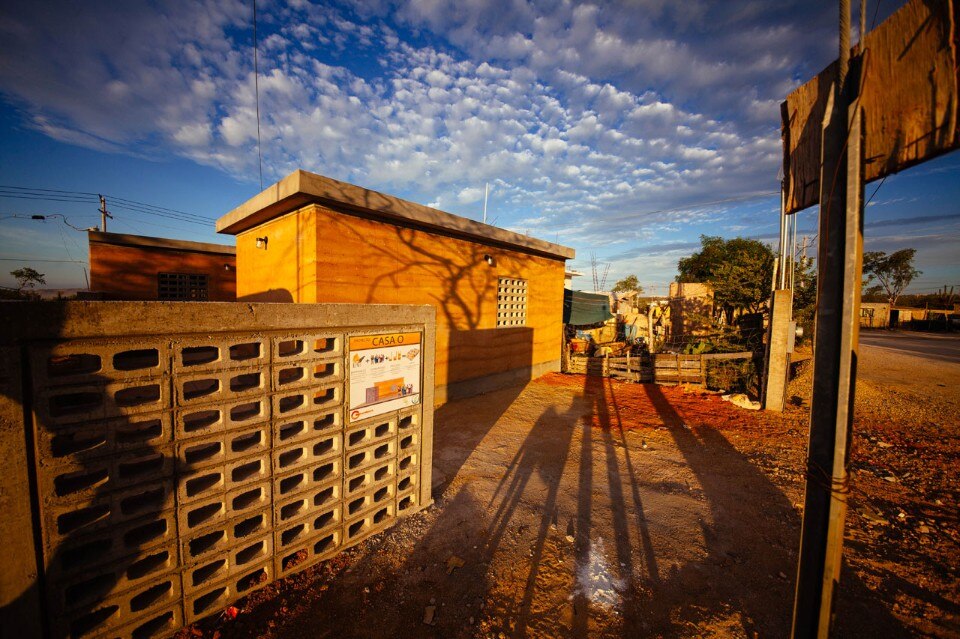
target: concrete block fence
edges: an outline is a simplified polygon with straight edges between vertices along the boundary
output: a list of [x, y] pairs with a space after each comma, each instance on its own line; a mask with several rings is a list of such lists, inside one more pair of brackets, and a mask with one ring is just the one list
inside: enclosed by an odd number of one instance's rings
[[[1, 303], [0, 452], [5, 457], [0, 506], [6, 509], [0, 532], [8, 548], [16, 550], [0, 579], [3, 635], [66, 637], [148, 637], [169, 635], [183, 625], [217, 613], [238, 598], [333, 555], [431, 503], [435, 310], [428, 306], [124, 302], [10, 303]], [[351, 336], [404, 333], [421, 336], [421, 391], [418, 402], [356, 422], [348, 412]]]

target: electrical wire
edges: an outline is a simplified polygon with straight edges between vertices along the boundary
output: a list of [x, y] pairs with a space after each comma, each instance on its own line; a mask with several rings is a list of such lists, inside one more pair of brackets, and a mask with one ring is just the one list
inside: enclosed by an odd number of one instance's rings
[[[34, 188], [6, 185], [0, 185], [0, 197], [10, 197], [16, 199], [30, 199], [51, 201], [80, 202], [99, 201], [99, 194], [89, 192], [39, 188]], [[104, 194], [113, 204], [117, 202], [122, 203], [132, 210], [160, 215], [170, 215], [207, 222], [216, 220], [216, 218], [151, 204], [109, 194]]]
[[874, 29], [878, 15], [879, 11], [880, 3], [881, 0], [877, 0], [876, 5], [874, 12], [870, 29], [871, 31]]
[[884, 176], [874, 191], [864, 205], [864, 208], [866, 208], [883, 185], [889, 174]]
[[42, 259], [22, 257], [23, 258], [0, 258], [0, 261], [17, 261], [21, 262], [26, 261], [32, 262], [55, 263], [73, 263], [86, 264], [86, 261], [76, 260], [64, 260]]

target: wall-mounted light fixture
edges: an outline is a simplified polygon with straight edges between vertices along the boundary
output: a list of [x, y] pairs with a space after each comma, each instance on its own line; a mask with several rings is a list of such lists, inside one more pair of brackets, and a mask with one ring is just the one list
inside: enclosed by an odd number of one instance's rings
[[256, 248], [261, 249], [267, 249], [268, 237], [264, 236], [265, 237], [256, 237]]
[[493, 257], [489, 254], [485, 254], [483, 259], [488, 265], [493, 266], [495, 265], [495, 261]]
[[224, 266], [224, 270], [228, 272], [232, 270], [232, 266], [229, 263], [225, 263]]

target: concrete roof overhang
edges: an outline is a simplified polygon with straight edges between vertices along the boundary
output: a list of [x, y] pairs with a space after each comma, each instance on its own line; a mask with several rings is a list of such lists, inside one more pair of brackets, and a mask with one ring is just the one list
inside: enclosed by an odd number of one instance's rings
[[416, 228], [486, 244], [561, 260], [575, 258], [574, 249], [517, 233], [358, 186], [301, 170], [297, 170], [218, 219], [215, 230], [220, 233], [236, 235], [312, 203], [320, 204], [335, 211], [408, 227]]

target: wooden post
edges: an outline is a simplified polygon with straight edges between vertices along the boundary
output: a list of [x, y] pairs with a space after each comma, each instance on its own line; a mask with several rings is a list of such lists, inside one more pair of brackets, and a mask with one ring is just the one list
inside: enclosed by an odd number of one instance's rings
[[806, 488], [796, 593], [791, 636], [795, 639], [828, 638], [832, 614], [832, 593], [840, 575], [844, 521], [846, 510], [848, 450], [851, 438], [856, 371], [862, 260], [863, 153], [862, 140], [862, 110], [858, 103], [849, 108], [859, 77], [858, 71], [848, 76], [843, 90], [837, 91], [837, 100], [823, 129], [823, 155], [821, 189], [818, 309], [816, 319], [816, 342], [814, 354], [814, 383], [811, 409]]

